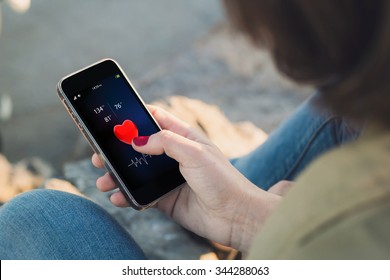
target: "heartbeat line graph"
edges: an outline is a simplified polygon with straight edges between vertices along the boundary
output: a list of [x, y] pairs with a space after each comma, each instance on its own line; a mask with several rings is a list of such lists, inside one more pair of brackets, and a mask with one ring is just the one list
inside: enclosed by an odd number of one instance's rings
[[149, 156], [149, 158], [153, 157], [151, 155], [143, 154], [142, 155], [142, 156], [138, 158], [136, 156], [135, 158], [131, 160], [130, 164], [127, 166], [129, 167], [133, 166], [137, 168], [143, 164], [144, 164], [148, 165], [149, 163], [147, 159]]

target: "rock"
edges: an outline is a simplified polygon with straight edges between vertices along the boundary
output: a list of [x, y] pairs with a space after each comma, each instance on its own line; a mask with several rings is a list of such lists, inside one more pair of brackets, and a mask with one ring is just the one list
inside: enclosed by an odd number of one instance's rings
[[216, 144], [227, 157], [236, 157], [244, 155], [262, 144], [267, 138], [267, 134], [262, 130], [249, 122], [231, 123], [217, 106], [207, 104], [202, 101], [181, 96], [174, 96], [166, 99], [166, 101], [161, 101], [153, 102], [153, 104], [160, 106], [180, 119], [188, 123], [192, 126], [204, 132], [212, 142]]
[[200, 260], [218, 260], [218, 257], [215, 252], [209, 252], [211, 253], [207, 253], [200, 256]]
[[19, 193], [19, 190], [11, 185], [11, 176], [13, 168], [12, 166], [4, 156], [0, 154], [0, 202], [5, 202], [13, 198], [15, 195]]
[[0, 202], [4, 203], [11, 199], [16, 195], [23, 192], [39, 187], [43, 182], [47, 178], [51, 176], [52, 172], [51, 167], [40, 159], [36, 158], [25, 159], [13, 165], [2, 155], [0, 155]]
[[69, 182], [64, 180], [53, 178], [51, 179], [49, 179], [44, 182], [44, 188], [46, 189], [62, 191], [70, 193], [81, 196], [85, 198], [88, 198], [80, 192], [78, 188], [77, 188]]

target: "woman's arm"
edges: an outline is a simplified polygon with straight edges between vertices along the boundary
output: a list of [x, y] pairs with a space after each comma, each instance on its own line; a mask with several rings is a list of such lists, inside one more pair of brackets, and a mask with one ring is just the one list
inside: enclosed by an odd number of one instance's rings
[[[133, 148], [141, 153], [156, 155], [164, 153], [179, 162], [180, 170], [187, 182], [186, 186], [172, 193], [158, 202], [156, 207], [186, 228], [201, 236], [235, 248], [244, 253], [248, 250], [254, 236], [278, 204], [285, 189], [289, 187], [289, 183], [282, 182], [268, 192], [262, 190], [255, 186], [233, 167], [218, 148], [202, 134], [163, 110], [154, 106], [148, 106], [151, 112], [163, 130], [148, 137], [137, 138], [133, 142]], [[102, 191], [108, 191], [115, 188], [115, 184], [108, 174], [107, 174], [97, 180], [97, 187]], [[128, 205], [123, 195], [119, 191], [111, 196], [112, 203], [118, 206], [124, 206]], [[98, 168], [103, 166], [95, 154], [91, 160]]]

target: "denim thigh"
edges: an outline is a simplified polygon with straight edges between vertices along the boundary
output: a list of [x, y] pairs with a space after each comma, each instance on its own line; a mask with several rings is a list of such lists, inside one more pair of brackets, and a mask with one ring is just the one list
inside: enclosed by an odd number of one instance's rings
[[104, 210], [90, 200], [68, 193], [50, 190], [35, 190], [21, 194], [0, 208], [0, 259], [145, 259], [145, 255], [127, 232]]
[[307, 100], [285, 121], [274, 131], [264, 143], [252, 152], [242, 157], [231, 160], [232, 164], [245, 176], [256, 185], [263, 189], [267, 190], [273, 185], [281, 180], [293, 180], [316, 158], [323, 153], [342, 144], [355, 139], [360, 135], [361, 127], [335, 114], [330, 110], [324, 108], [320, 108], [318, 104], [318, 93]]

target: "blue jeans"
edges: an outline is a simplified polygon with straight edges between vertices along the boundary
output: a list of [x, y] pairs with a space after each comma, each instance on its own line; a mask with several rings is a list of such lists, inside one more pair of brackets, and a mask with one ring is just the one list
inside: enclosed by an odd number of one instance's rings
[[[144, 259], [145, 255], [127, 232], [103, 209], [89, 200], [64, 192], [44, 190], [35, 190], [18, 196], [0, 208], [0, 259]], [[231, 161], [244, 175], [261, 188], [266, 189], [281, 180], [292, 180], [314, 159], [327, 150], [358, 137], [360, 129], [354, 127], [342, 118], [336, 116], [327, 110], [319, 109], [314, 105], [316, 97], [314, 96], [299, 107], [297, 111], [272, 134], [264, 144], [251, 153], [243, 157]]]
[[21, 194], [0, 208], [0, 259], [124, 259], [145, 259], [144, 254], [128, 233], [101, 207], [89, 200], [69, 193], [51, 190], [35, 190]]
[[245, 176], [256, 185], [263, 189], [267, 190], [276, 183], [282, 180], [293, 180], [315, 159], [325, 152], [357, 138], [360, 134], [361, 130], [361, 126], [338, 116], [328, 109], [321, 108], [317, 105], [318, 95], [315, 95], [306, 101], [284, 122], [270, 135], [266, 142], [261, 145], [257, 149], [245, 156], [231, 160], [232, 164]]

